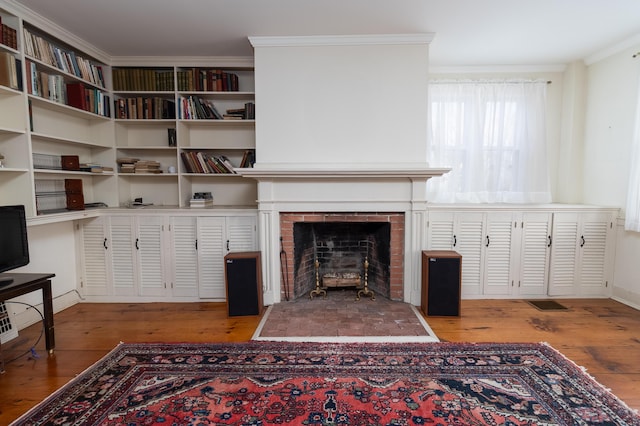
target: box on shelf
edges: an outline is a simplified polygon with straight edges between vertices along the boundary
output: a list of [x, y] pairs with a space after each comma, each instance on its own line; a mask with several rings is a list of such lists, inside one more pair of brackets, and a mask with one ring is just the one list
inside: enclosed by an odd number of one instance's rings
[[83, 181], [80, 179], [65, 179], [64, 182], [65, 192], [68, 194], [82, 194], [83, 192]]
[[80, 169], [79, 157], [76, 155], [62, 155], [61, 158], [61, 165], [63, 170], [75, 171], [79, 171]]

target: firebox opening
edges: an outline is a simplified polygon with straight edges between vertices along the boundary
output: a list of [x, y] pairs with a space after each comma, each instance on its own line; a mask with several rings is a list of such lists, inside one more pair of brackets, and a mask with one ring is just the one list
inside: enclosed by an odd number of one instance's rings
[[[319, 280], [321, 287], [362, 287], [365, 274], [365, 260], [369, 263], [366, 269], [368, 286], [377, 296], [390, 298], [390, 268], [391, 260], [390, 249], [391, 227], [389, 222], [298, 222], [293, 224], [294, 258], [294, 275], [293, 298], [309, 297], [309, 293], [316, 287], [316, 280]], [[316, 259], [318, 263], [317, 271], [315, 265]]]

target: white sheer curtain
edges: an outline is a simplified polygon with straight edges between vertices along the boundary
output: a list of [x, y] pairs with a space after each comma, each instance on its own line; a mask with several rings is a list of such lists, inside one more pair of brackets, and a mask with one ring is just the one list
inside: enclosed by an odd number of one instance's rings
[[625, 217], [625, 230], [640, 232], [640, 87], [639, 87], [635, 121], [635, 127], [632, 144], [630, 163], [630, 169], [627, 198]]
[[547, 166], [545, 113], [546, 107], [546, 81], [432, 81], [429, 90], [432, 124], [428, 152], [428, 163], [433, 167], [451, 167], [452, 171], [442, 177], [430, 179], [428, 185], [428, 200], [436, 202], [546, 203], [551, 201]]

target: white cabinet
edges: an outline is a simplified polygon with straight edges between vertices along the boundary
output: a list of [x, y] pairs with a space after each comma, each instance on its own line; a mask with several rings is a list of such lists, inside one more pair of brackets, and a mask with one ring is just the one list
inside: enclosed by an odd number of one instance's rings
[[547, 292], [551, 239], [551, 220], [552, 214], [548, 212], [523, 212], [521, 217], [515, 223], [514, 230], [517, 234], [518, 239], [515, 248], [517, 271], [513, 281], [513, 295], [525, 296], [544, 296]]
[[430, 211], [429, 216], [429, 225], [427, 234], [428, 250], [454, 250], [462, 256], [462, 296], [477, 295], [482, 293], [482, 282], [484, 270], [484, 258], [483, 241], [485, 221], [485, 213], [479, 212]]
[[110, 264], [109, 249], [110, 243], [108, 235], [108, 218], [102, 217], [98, 217], [80, 221], [77, 225], [78, 236], [77, 240], [79, 245], [82, 249], [78, 252], [79, 256], [80, 274], [80, 289], [85, 296], [107, 296], [111, 287], [110, 283], [111, 269]]
[[512, 273], [514, 266], [514, 254], [512, 248], [512, 244], [514, 225], [514, 212], [488, 212], [432, 211], [429, 215], [428, 243], [430, 250], [456, 250], [462, 257], [462, 296], [492, 295], [505, 295], [511, 293], [512, 281]]
[[198, 292], [199, 275], [198, 270], [198, 248], [197, 217], [193, 216], [178, 216], [170, 218], [171, 250], [172, 265], [171, 280], [172, 292], [174, 296], [183, 297], [196, 297]]
[[611, 269], [614, 232], [613, 227], [614, 216], [608, 212], [588, 212], [582, 213], [566, 212], [554, 213], [553, 224], [549, 286], [549, 295], [554, 296], [574, 295], [579, 296], [603, 296], [608, 294], [611, 277]]
[[428, 250], [454, 250], [462, 255], [462, 297], [523, 297], [558, 296], [608, 296], [613, 261], [615, 209], [586, 210], [578, 208], [571, 210], [555, 211], [547, 209], [492, 209], [484, 211], [453, 209], [434, 209], [429, 212]]
[[138, 291], [141, 296], [164, 296], [167, 291], [167, 281], [166, 277], [164, 256], [168, 246], [165, 241], [165, 228], [163, 216], [136, 216], [131, 219], [135, 222], [135, 257], [136, 275], [138, 286]]
[[256, 217], [252, 216], [226, 216], [172, 217], [171, 222], [173, 269], [173, 294], [177, 296], [196, 296], [201, 299], [213, 299], [222, 300], [226, 297], [224, 278], [224, 257], [228, 252], [249, 251], [255, 251], [257, 246]]
[[490, 212], [486, 213], [485, 222], [485, 231], [483, 244], [485, 252], [484, 272], [482, 281], [483, 289], [482, 293], [486, 295], [508, 295], [512, 293], [513, 285], [514, 281], [513, 277], [516, 269], [516, 255], [517, 251], [514, 248], [514, 237], [516, 229], [515, 213], [509, 211], [505, 212]]
[[81, 257], [81, 288], [86, 296], [165, 296], [167, 285], [164, 260], [166, 247], [163, 216], [122, 216], [114, 215], [82, 220], [78, 226], [82, 248]]
[[130, 296], [136, 294], [135, 266], [134, 255], [135, 233], [133, 223], [130, 217], [98, 217], [80, 221], [77, 228], [79, 232], [79, 238], [82, 248], [80, 255], [81, 262], [80, 285], [85, 296]]

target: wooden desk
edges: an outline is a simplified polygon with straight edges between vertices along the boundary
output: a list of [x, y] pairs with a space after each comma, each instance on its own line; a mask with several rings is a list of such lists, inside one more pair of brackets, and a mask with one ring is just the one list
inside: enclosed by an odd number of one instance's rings
[[14, 280], [11, 284], [0, 286], [0, 301], [4, 301], [38, 290], [42, 290], [45, 338], [46, 348], [49, 353], [53, 353], [55, 347], [54, 328], [52, 297], [51, 282], [50, 278], [54, 277], [56, 274], [16, 273], [10, 273], [6, 274], [0, 274], [0, 276], [5, 275], [11, 276]]

